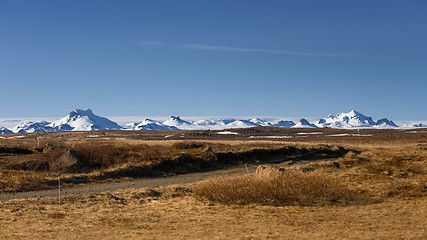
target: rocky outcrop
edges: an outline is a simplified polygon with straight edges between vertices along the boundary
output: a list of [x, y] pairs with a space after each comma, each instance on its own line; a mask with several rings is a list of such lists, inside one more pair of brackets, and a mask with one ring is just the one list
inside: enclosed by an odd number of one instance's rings
[[76, 151], [74, 150], [67, 150], [63, 155], [50, 165], [51, 170], [57, 171], [59, 173], [80, 172], [84, 170], [83, 166], [79, 157]]

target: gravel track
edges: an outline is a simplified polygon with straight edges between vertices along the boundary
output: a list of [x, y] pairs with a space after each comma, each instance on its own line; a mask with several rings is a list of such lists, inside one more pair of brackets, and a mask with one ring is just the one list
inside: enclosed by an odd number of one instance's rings
[[[214, 177], [230, 175], [238, 175], [247, 174], [247, 172], [254, 172], [256, 168], [256, 165], [248, 165], [247, 169], [245, 165], [207, 172], [191, 173], [173, 176], [172, 177], [144, 178], [121, 181], [117, 181], [104, 183], [96, 183], [70, 187], [64, 187], [61, 192], [62, 196], [78, 194], [86, 194], [112, 191], [124, 189], [137, 188], [150, 188], [154, 187], [193, 183]], [[0, 202], [15, 199], [23, 199], [45, 197], [58, 195], [58, 189], [50, 189], [48, 190], [44, 190], [24, 192], [14, 193], [0, 193]]]

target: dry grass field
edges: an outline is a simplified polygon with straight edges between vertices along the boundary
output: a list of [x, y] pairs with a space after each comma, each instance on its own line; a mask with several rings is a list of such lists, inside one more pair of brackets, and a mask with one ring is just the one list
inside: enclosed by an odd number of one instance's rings
[[[37, 143], [37, 135], [0, 139], [0, 239], [93, 239], [97, 238], [114, 239], [427, 239], [427, 144], [426, 131], [367, 130], [361, 134], [346, 130], [311, 130], [258, 128], [234, 130], [240, 135], [223, 136], [202, 132], [162, 132], [120, 133], [115, 132], [83, 133], [43, 134]], [[56, 172], [52, 166], [58, 157], [70, 148], [78, 152], [83, 168], [61, 174], [65, 188], [84, 185], [94, 186], [122, 181], [159, 181], [159, 186], [147, 188], [135, 186], [135, 188], [64, 194], [59, 206], [57, 196], [39, 197], [20, 195], [14, 199], [13, 193], [56, 188]], [[203, 181], [195, 178], [181, 184], [178, 177], [200, 172], [208, 179]], [[162, 186], [159, 180], [175, 175], [177, 180]], [[242, 169], [226, 176], [219, 174], [221, 170], [231, 168]], [[292, 138], [277, 138], [277, 136], [292, 136]], [[176, 139], [164, 136], [177, 135]]]

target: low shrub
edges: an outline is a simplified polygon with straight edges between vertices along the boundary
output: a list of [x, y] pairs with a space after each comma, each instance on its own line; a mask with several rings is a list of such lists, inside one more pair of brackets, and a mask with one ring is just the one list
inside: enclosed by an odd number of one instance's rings
[[2, 147], [4, 146], [0, 147], [0, 154], [14, 154], [18, 155], [23, 154], [31, 154], [34, 152], [31, 150], [26, 148], [16, 147]]
[[349, 189], [337, 179], [329, 176], [321, 172], [303, 172], [295, 170], [288, 170], [280, 175], [268, 176], [255, 174], [235, 177], [223, 177], [205, 181], [198, 184], [194, 187], [194, 193], [196, 197], [201, 200], [226, 204], [249, 204], [272, 205], [316, 205], [339, 204], [348, 204], [360, 200], [356, 192]]
[[98, 144], [94, 145], [78, 145], [73, 148], [77, 153], [83, 164], [85, 166], [92, 168], [107, 168], [116, 165], [116, 164], [125, 162], [128, 157], [131, 150], [126, 146], [119, 146], [112, 144]]
[[22, 170], [27, 171], [31, 170], [36, 171], [45, 171], [49, 170], [49, 163], [47, 160], [43, 159], [39, 159], [35, 158], [36, 159], [27, 159], [21, 160], [11, 163], [6, 164], [5, 167], [6, 169], [15, 170]]
[[178, 142], [173, 145], [174, 148], [179, 149], [194, 149], [201, 148], [205, 146], [203, 143], [195, 142]]

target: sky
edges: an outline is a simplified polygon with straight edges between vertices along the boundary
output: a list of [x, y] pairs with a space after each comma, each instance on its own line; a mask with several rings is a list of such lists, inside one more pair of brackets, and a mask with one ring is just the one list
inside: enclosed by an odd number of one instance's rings
[[323, 117], [355, 109], [375, 119], [385, 117], [395, 120], [427, 120], [427, 13], [427, 0], [400, 1], [386, 0], [330, 1], [304, 0], [296, 1], [206, 0], [160, 1], [114, 0], [38, 0], [0, 0], [0, 117], [62, 117], [75, 108], [91, 108], [96, 114], [106, 116], [282, 116]]

